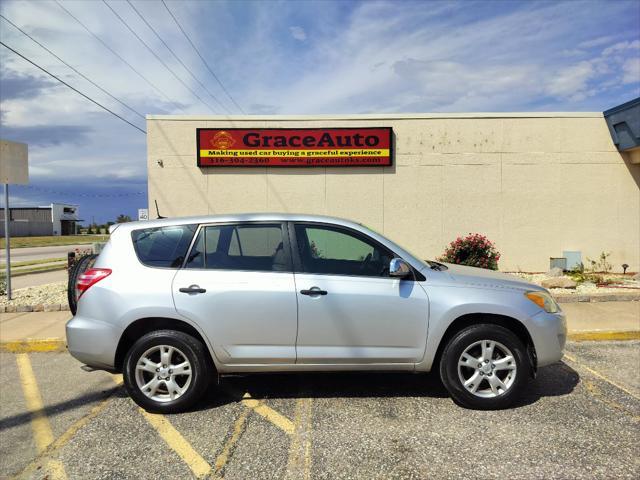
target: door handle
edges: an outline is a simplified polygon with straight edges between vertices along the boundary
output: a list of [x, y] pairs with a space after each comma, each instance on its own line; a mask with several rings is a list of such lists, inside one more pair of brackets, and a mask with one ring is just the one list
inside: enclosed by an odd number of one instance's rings
[[322, 290], [317, 287], [312, 287], [311, 289], [301, 290], [299, 294], [311, 296], [316, 295], [323, 295], [321, 296], [327, 295], [328, 291]]
[[188, 287], [183, 287], [178, 290], [182, 293], [205, 293], [207, 289], [201, 288], [197, 285], [192, 285]]

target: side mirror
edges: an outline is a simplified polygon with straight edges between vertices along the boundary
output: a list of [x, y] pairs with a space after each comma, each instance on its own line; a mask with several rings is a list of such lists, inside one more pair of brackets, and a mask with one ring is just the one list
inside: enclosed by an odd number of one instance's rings
[[412, 269], [407, 262], [400, 258], [394, 258], [390, 260], [389, 273], [390, 277], [404, 278], [408, 276], [412, 273]]

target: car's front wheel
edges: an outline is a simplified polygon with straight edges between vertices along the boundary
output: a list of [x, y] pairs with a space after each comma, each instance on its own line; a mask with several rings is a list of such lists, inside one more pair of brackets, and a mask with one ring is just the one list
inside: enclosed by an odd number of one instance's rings
[[505, 408], [513, 404], [521, 393], [529, 376], [530, 368], [525, 346], [513, 332], [501, 326], [490, 324], [477, 324], [462, 330], [454, 335], [444, 348], [440, 364], [440, 375], [445, 386], [456, 403], [468, 408], [487, 410]]
[[185, 333], [171, 330], [162, 330], [148, 333], [135, 342], [126, 355], [123, 370], [124, 383], [130, 396], [139, 405], [147, 411], [161, 413], [176, 413], [187, 409], [200, 399], [207, 387], [211, 374], [204, 345], [197, 339]]

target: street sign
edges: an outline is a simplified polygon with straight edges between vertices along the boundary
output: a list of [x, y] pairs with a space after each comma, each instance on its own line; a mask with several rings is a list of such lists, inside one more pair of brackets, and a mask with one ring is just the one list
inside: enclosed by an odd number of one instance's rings
[[9, 184], [27, 184], [29, 180], [28, 177], [28, 148], [27, 144], [4, 140], [0, 140], [0, 183], [4, 183], [4, 221], [6, 245], [6, 266], [7, 286], [6, 291], [8, 300], [12, 300], [11, 275], [10, 244], [10, 219], [11, 213], [9, 205]]
[[138, 220], [140, 221], [149, 219], [148, 210], [149, 209], [138, 209]]
[[28, 184], [28, 148], [26, 144], [22, 143], [13, 142], [5, 140], [0, 140], [0, 183], [9, 184]]

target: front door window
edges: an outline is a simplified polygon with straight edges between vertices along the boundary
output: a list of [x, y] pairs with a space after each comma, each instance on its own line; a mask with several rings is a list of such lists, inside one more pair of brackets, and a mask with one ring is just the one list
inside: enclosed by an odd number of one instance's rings
[[380, 277], [388, 277], [388, 266], [393, 256], [391, 252], [373, 242], [365, 237], [337, 227], [298, 224], [295, 228], [301, 262], [302, 271], [306, 273]]

